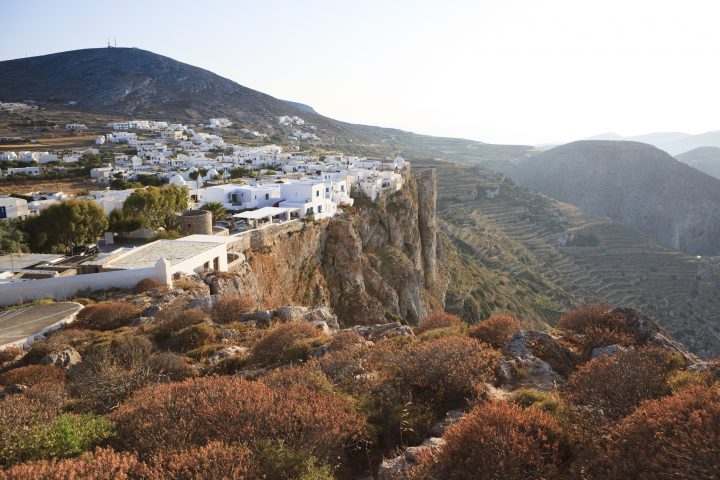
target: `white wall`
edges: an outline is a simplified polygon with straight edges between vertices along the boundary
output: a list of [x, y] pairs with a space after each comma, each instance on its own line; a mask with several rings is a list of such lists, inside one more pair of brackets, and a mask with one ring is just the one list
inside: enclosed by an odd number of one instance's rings
[[147, 278], [154, 278], [164, 284], [171, 284], [167, 264], [159, 262], [155, 267], [142, 269], [110, 271], [93, 274], [12, 282], [0, 284], [0, 306], [11, 305], [22, 303], [49, 297], [58, 300], [70, 299], [85, 290], [103, 290], [113, 288], [134, 288], [140, 280]]

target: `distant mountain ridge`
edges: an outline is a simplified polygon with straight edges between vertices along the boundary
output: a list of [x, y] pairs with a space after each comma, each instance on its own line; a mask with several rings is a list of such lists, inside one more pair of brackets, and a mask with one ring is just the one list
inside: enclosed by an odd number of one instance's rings
[[678, 155], [700, 147], [709, 146], [720, 147], [720, 131], [713, 131], [695, 135], [681, 132], [657, 132], [634, 136], [622, 136], [611, 132], [597, 135], [584, 140], [593, 141], [599, 140], [606, 141], [632, 141], [646, 143], [665, 151], [671, 155]]
[[678, 160], [692, 167], [716, 178], [720, 179], [720, 147], [706, 146], [704, 147], [700, 147], [676, 156]]
[[720, 254], [720, 181], [681, 162], [655, 147], [639, 142], [599, 141], [578, 141], [548, 150], [531, 157], [508, 172], [513, 179], [559, 200], [578, 206], [590, 214], [607, 216], [623, 224], [632, 226], [664, 245], [693, 254]]

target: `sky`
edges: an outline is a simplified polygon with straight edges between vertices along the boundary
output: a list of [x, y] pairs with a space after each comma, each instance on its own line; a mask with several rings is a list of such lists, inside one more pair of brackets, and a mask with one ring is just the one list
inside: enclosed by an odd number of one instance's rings
[[559, 143], [611, 131], [630, 136], [655, 131], [682, 131], [693, 134], [720, 129], [720, 87], [720, 2], [700, 0], [440, 0], [307, 0], [103, 1], [0, 0], [3, 27], [0, 31], [0, 60], [106, 45], [108, 35], [120, 46], [146, 49], [206, 69], [276, 97], [306, 103], [324, 115], [344, 121], [398, 128], [424, 134], [459, 137], [494, 143], [526, 144]]

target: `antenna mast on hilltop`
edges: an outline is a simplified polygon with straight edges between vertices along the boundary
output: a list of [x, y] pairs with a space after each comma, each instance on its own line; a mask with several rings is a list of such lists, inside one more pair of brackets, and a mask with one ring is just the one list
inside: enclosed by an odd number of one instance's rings
[[116, 49], [117, 45], [116, 37], [113, 37], [114, 42], [114, 46]]
[[110, 43], [110, 39], [108, 36], [107, 38], [107, 48], [112, 48]]

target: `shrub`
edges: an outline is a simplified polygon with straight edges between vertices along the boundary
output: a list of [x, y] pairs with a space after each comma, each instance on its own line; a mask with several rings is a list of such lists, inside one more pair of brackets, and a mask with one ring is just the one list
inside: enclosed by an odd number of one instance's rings
[[618, 309], [614, 310], [610, 306], [599, 304], [590, 304], [563, 314], [557, 324], [557, 328], [573, 332], [583, 336], [580, 342], [587, 356], [595, 348], [614, 344], [631, 345], [644, 343], [645, 339], [640, 337], [633, 324], [637, 322], [639, 315], [631, 310]]
[[153, 336], [154, 340], [160, 343], [167, 342], [174, 333], [186, 328], [196, 325], [209, 322], [211, 317], [205, 312], [199, 309], [191, 309], [187, 310], [181, 309], [175, 312], [175, 307], [169, 307], [169, 311], [161, 311], [156, 319], [160, 324], [153, 332]]
[[562, 472], [570, 454], [569, 448], [561, 430], [553, 418], [536, 408], [524, 409], [516, 405], [504, 403], [487, 403], [474, 408], [462, 421], [448, 429], [443, 437], [447, 443], [434, 454], [422, 455], [419, 466], [411, 470], [410, 478], [485, 479], [534, 479], [557, 478]]
[[475, 395], [477, 383], [493, 381], [496, 367], [500, 356], [496, 351], [471, 338], [455, 336], [442, 338], [409, 346], [401, 352], [397, 363], [388, 365], [395, 382], [410, 386], [414, 400], [428, 404], [437, 414], [444, 414], [447, 410], [462, 405]]
[[55, 418], [47, 427], [43, 428], [40, 442], [37, 446], [39, 451], [35, 459], [65, 458], [78, 455], [95, 447], [102, 441], [110, 437], [113, 431], [113, 423], [108, 419], [90, 414], [77, 415], [65, 413]]
[[102, 413], [115, 409], [120, 403], [136, 390], [143, 386], [153, 378], [153, 372], [148, 361], [153, 349], [152, 343], [146, 337], [136, 336], [127, 336], [114, 339], [106, 344], [101, 344], [89, 349], [82, 362], [78, 364], [68, 371], [70, 392], [78, 398], [80, 407], [89, 410]]
[[212, 442], [202, 447], [185, 450], [180, 452], [160, 453], [153, 458], [151, 464], [154, 468], [156, 479], [166, 478], [194, 480], [211, 480], [217, 479], [230, 480], [252, 480], [258, 478], [263, 478], [255, 465], [252, 451], [247, 446], [236, 444], [228, 444], [221, 442]]
[[352, 331], [341, 331], [334, 336], [332, 340], [328, 345], [328, 351], [331, 352], [345, 350], [360, 344], [364, 344], [365, 341], [363, 337], [357, 333]]
[[134, 292], [138, 294], [144, 293], [150, 291], [166, 291], [168, 286], [153, 278], [146, 278], [139, 281], [135, 287]]
[[705, 480], [720, 478], [720, 389], [717, 384], [713, 387], [690, 387], [673, 395], [645, 403], [631, 415], [621, 422], [598, 450], [599, 462], [591, 471], [599, 478], [618, 479], [633, 478], [644, 479], [687, 478]]
[[234, 355], [236, 356], [227, 357], [222, 359], [208, 369], [207, 373], [211, 375], [233, 375], [245, 369], [248, 362], [248, 355]]
[[212, 317], [215, 322], [222, 324], [227, 324], [238, 320], [241, 313], [242, 314], [251, 311], [256, 307], [255, 303], [250, 297], [244, 296], [222, 296], [216, 303], [212, 310]]
[[519, 329], [519, 325], [516, 319], [512, 316], [508, 314], [495, 315], [484, 321], [471, 327], [468, 333], [470, 337], [475, 338], [492, 346], [499, 349], [504, 347]]
[[556, 394], [541, 391], [533, 389], [526, 388], [514, 391], [509, 397], [507, 401], [521, 406], [524, 408], [536, 407], [546, 412], [551, 413], [557, 412], [559, 408], [559, 400]]
[[151, 355], [148, 360], [149, 367], [153, 374], [157, 376], [166, 378], [172, 381], [180, 381], [194, 376], [198, 373], [186, 357], [179, 356], [173, 353], [166, 352], [162, 352]]
[[261, 440], [255, 447], [257, 453], [255, 457], [259, 469], [262, 473], [264, 478], [268, 480], [283, 480], [287, 479], [310, 480], [333, 480], [335, 477], [330, 467], [321, 463], [310, 453], [306, 450], [289, 450], [282, 442], [276, 443]]
[[0, 375], [0, 385], [7, 386], [18, 384], [28, 386], [54, 384], [64, 384], [65, 380], [65, 373], [63, 369], [55, 366], [47, 365], [29, 365], [10, 370]]
[[307, 389], [318, 392], [322, 391], [330, 393], [333, 391], [333, 386], [320, 367], [318, 361], [312, 361], [302, 365], [285, 368], [276, 369], [262, 376], [259, 380], [271, 387], [283, 387], [287, 388], [291, 387], [300, 386]]
[[181, 450], [204, 445], [213, 440], [231, 442], [240, 439], [253, 445], [262, 440], [282, 442], [290, 449], [305, 449], [322, 460], [339, 457], [345, 448], [357, 441], [363, 432], [363, 421], [345, 399], [333, 394], [312, 391], [301, 387], [271, 388], [261, 382], [249, 381], [236, 377], [206, 377], [182, 382], [153, 386], [139, 392], [121, 406], [112, 416], [117, 420], [117, 442], [144, 455], [167, 450]]
[[95, 330], [113, 330], [130, 324], [132, 320], [140, 315], [140, 309], [129, 303], [125, 302], [113, 302], [109, 303], [100, 303], [88, 305], [79, 312], [76, 320], [72, 325], [73, 328], [83, 328]]
[[657, 398], [670, 393], [668, 382], [669, 375], [684, 363], [676, 356], [663, 349], [652, 347], [641, 348], [618, 352], [612, 355], [603, 355], [579, 367], [569, 378], [561, 389], [561, 397], [574, 405], [582, 407], [600, 420], [616, 420], [628, 414], [638, 406], [641, 401]]
[[169, 348], [176, 352], [185, 352], [203, 347], [212, 344], [216, 341], [216, 333], [214, 328], [204, 323], [189, 326], [182, 329], [171, 334], [167, 342]]
[[99, 480], [116, 479], [123, 480], [149, 478], [151, 474], [150, 469], [133, 455], [128, 453], [118, 453], [110, 449], [97, 448], [92, 454], [86, 454], [79, 458], [74, 459], [31, 462], [18, 465], [0, 473], [0, 480], [23, 480], [27, 479], [46, 480], [66, 480], [70, 479]]
[[25, 351], [21, 348], [14, 347], [10, 347], [0, 351], [0, 366], [13, 361], [24, 355]]
[[438, 310], [420, 320], [418, 327], [415, 329], [415, 333], [419, 335], [427, 331], [435, 329], [449, 327], [462, 325], [462, 322], [458, 316], [454, 315]]
[[269, 329], [265, 335], [253, 346], [251, 354], [252, 363], [264, 366], [285, 363], [293, 361], [304, 360], [310, 351], [329, 340], [329, 337], [310, 324], [303, 322], [289, 322], [277, 324]]

